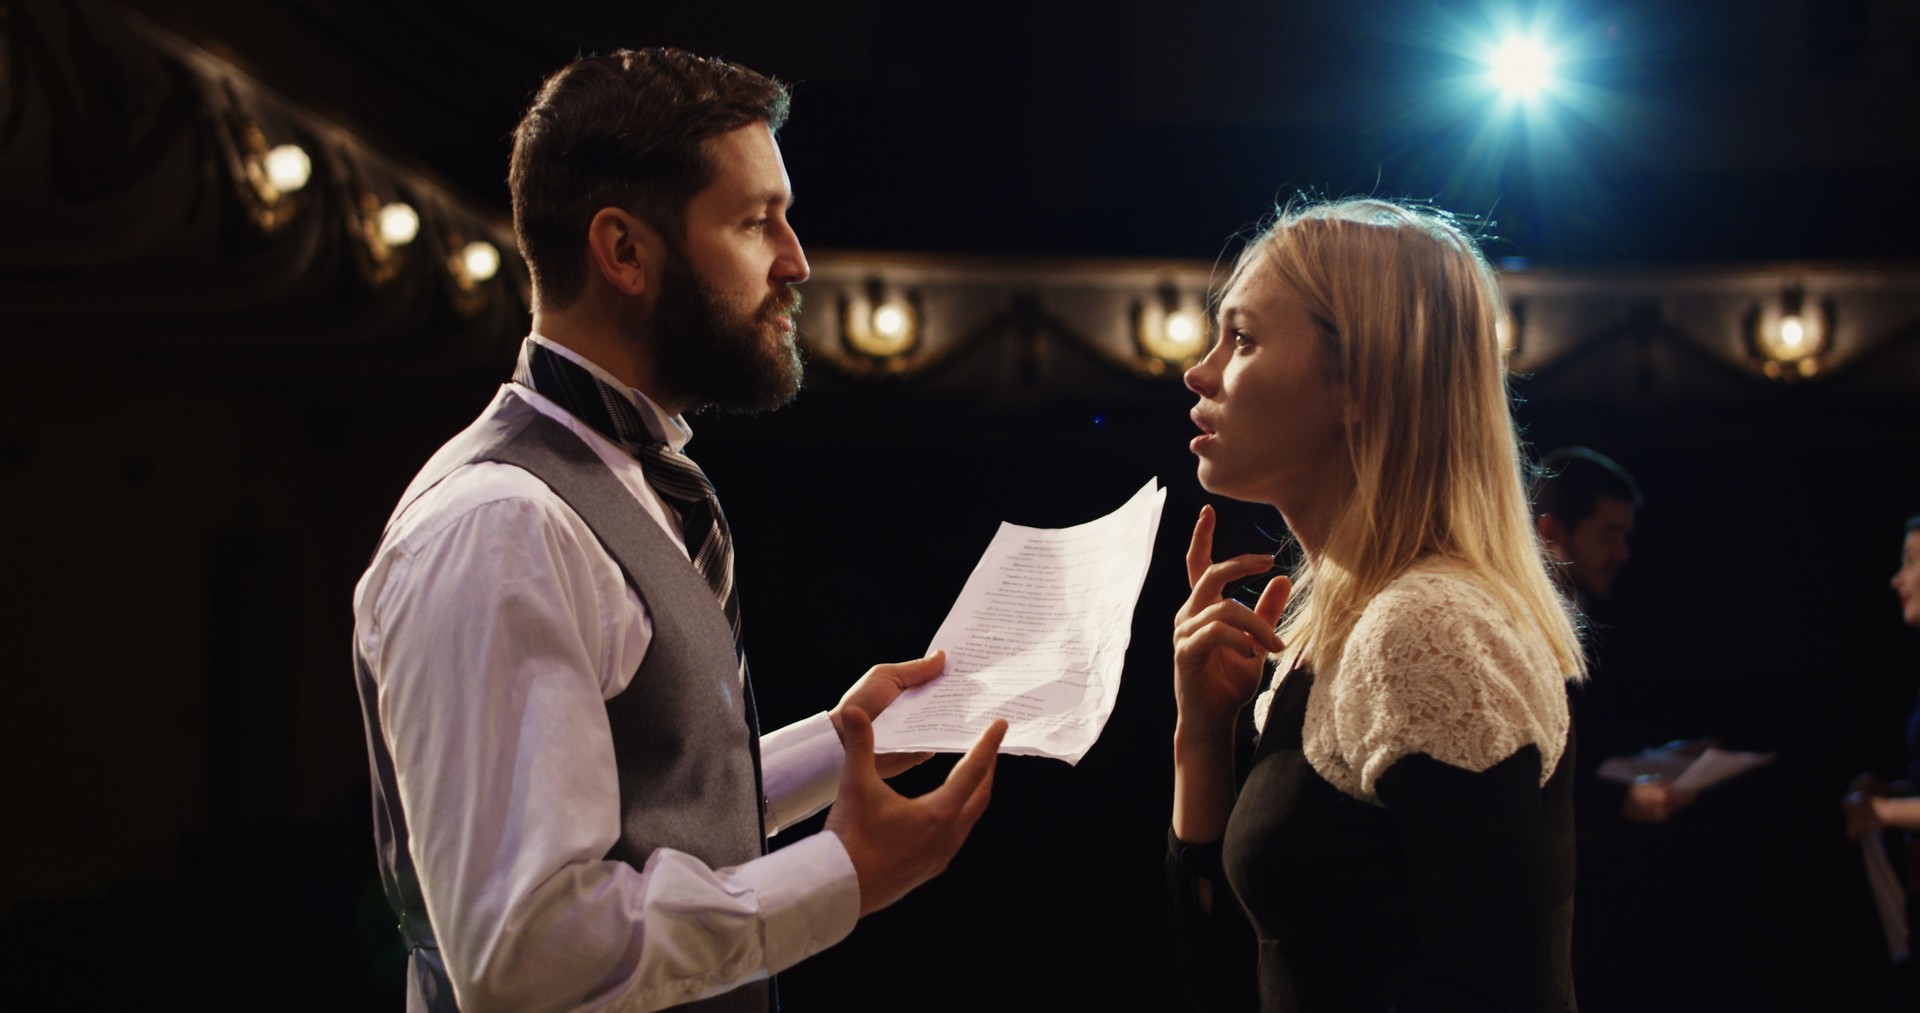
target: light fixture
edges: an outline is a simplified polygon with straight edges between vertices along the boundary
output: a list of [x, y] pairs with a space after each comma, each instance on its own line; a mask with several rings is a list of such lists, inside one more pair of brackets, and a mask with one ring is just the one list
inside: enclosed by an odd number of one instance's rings
[[1524, 346], [1526, 305], [1522, 300], [1514, 299], [1506, 304], [1504, 311], [1498, 315], [1495, 324], [1496, 340], [1504, 361], [1511, 363], [1521, 352]]
[[1536, 38], [1529, 36], [1512, 36], [1498, 43], [1486, 58], [1488, 79], [1506, 96], [1524, 101], [1534, 99], [1552, 87], [1555, 81], [1554, 69], [1555, 59], [1553, 52]]
[[838, 302], [842, 343], [849, 352], [866, 359], [888, 361], [891, 367], [902, 367], [906, 356], [917, 348], [920, 340], [923, 316], [918, 293], [891, 291], [879, 278], [870, 278], [861, 291], [851, 296], [843, 294]]
[[311, 176], [311, 159], [305, 150], [298, 145], [289, 143], [276, 146], [266, 153], [264, 163], [267, 181], [278, 195], [296, 192], [306, 186]]
[[407, 245], [417, 236], [420, 223], [418, 214], [409, 204], [395, 200], [382, 206], [377, 213], [377, 223], [381, 238], [390, 246], [397, 247]]
[[1799, 285], [1795, 284], [1784, 290], [1775, 305], [1754, 304], [1746, 315], [1744, 330], [1749, 353], [1767, 378], [1788, 380], [1812, 376], [1821, 369], [1823, 357], [1830, 348], [1835, 319], [1835, 308], [1831, 298], [1810, 302]]
[[459, 263], [465, 276], [475, 283], [485, 282], [494, 277], [500, 265], [500, 254], [496, 247], [486, 241], [473, 241], [464, 245], [459, 251]]
[[1157, 375], [1170, 369], [1183, 370], [1197, 360], [1206, 351], [1208, 326], [1197, 296], [1183, 293], [1169, 281], [1161, 285], [1152, 298], [1135, 302], [1131, 308], [1134, 339], [1148, 370]]
[[224, 116], [232, 143], [234, 177], [247, 216], [263, 235], [272, 235], [282, 228], [298, 213], [301, 202], [288, 199], [291, 195], [307, 186], [312, 176], [312, 161], [307, 151], [298, 144], [286, 143], [270, 147], [267, 133], [247, 108], [230, 80], [227, 84], [229, 104]]

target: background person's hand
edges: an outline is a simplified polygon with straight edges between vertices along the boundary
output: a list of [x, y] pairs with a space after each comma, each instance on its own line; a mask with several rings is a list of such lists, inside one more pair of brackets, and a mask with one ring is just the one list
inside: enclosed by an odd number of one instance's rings
[[1630, 785], [1621, 810], [1622, 817], [1633, 822], [1652, 824], [1663, 823], [1697, 799], [1697, 792], [1675, 787], [1664, 779], [1648, 778], [1637, 781]]
[[1856, 840], [1886, 827], [1878, 805], [1882, 797], [1862, 791], [1848, 792], [1842, 801], [1842, 806], [1846, 833], [1849, 839]]
[[902, 796], [885, 784], [875, 766], [872, 722], [858, 705], [844, 705], [831, 715], [846, 755], [838, 793], [824, 826], [839, 836], [855, 868], [860, 890], [861, 917], [888, 906], [921, 884], [944, 871], [988, 805], [999, 746], [1008, 726], [998, 718], [950, 772], [942, 786], [915, 799]]

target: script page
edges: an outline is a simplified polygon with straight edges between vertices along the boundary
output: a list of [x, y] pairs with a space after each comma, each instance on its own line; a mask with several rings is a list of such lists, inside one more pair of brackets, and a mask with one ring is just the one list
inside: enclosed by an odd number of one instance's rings
[[1115, 704], [1134, 610], [1145, 578], [1166, 492], [1151, 480], [1123, 506], [1105, 517], [1066, 529], [1041, 529], [1002, 523], [928, 648], [947, 651], [947, 672], [934, 682], [905, 692], [875, 720], [876, 748], [882, 751], [966, 751], [994, 718], [1005, 718], [1010, 725], [1001, 752], [1045, 756], [1076, 763], [1095, 743]]
[[1674, 780], [1674, 787], [1697, 791], [1702, 791], [1771, 762], [1775, 758], [1773, 753], [1743, 752], [1709, 748], [1687, 770]]

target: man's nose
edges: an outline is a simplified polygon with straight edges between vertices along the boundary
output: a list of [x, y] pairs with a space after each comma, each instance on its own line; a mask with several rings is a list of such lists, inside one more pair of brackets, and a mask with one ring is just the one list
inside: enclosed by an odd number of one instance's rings
[[774, 280], [788, 284], [799, 284], [810, 278], [810, 268], [797, 234], [790, 226], [784, 226], [781, 247], [776, 257], [772, 271]]

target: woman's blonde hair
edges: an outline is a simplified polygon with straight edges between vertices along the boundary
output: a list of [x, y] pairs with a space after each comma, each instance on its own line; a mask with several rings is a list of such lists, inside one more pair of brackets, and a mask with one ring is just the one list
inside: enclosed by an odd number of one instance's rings
[[1571, 613], [1552, 579], [1532, 522], [1509, 402], [1504, 357], [1496, 329], [1500, 314], [1497, 281], [1475, 244], [1444, 212], [1368, 198], [1288, 205], [1238, 258], [1228, 288], [1251, 270], [1266, 270], [1305, 306], [1320, 331], [1328, 369], [1347, 406], [1347, 448], [1355, 481], [1350, 499], [1332, 525], [1317, 559], [1300, 562], [1281, 634], [1313, 669], [1329, 674], [1367, 602], [1416, 562], [1431, 555], [1447, 559], [1483, 576], [1525, 634], [1543, 639], [1560, 670], [1574, 679], [1586, 668]]

